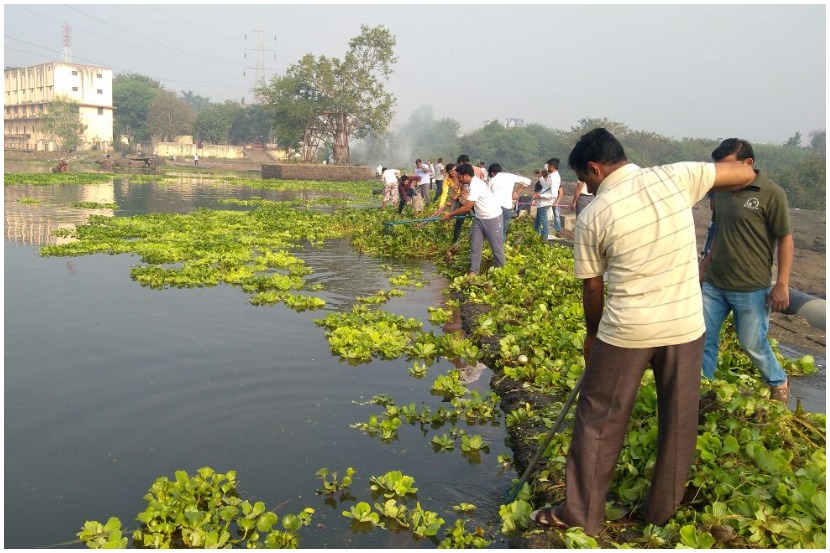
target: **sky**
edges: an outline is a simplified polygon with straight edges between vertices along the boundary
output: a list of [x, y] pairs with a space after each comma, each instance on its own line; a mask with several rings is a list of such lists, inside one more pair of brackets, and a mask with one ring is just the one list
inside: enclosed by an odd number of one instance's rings
[[826, 7], [822, 2], [789, 6], [765, 4], [647, 4], [575, 5], [546, 3], [514, 5], [473, 3], [448, 5], [426, 1], [416, 4], [236, 4], [47, 4], [35, 2], [4, 4], [4, 66], [26, 66], [64, 59], [64, 25], [69, 25], [71, 58], [74, 63], [111, 67], [114, 74], [132, 72], [155, 78], [168, 90], [193, 92], [214, 102], [251, 100], [258, 65], [266, 80], [283, 72], [307, 53], [342, 58], [362, 25], [384, 25], [396, 36], [396, 63], [386, 89], [398, 97], [392, 129], [405, 125], [413, 111], [431, 107], [434, 118], [451, 117], [468, 133], [489, 121], [513, 118], [566, 131], [585, 118], [608, 118], [638, 130], [651, 131], [677, 139], [688, 137], [715, 139], [738, 136], [754, 142], [782, 143], [799, 131], [807, 145], [810, 132], [826, 128]]

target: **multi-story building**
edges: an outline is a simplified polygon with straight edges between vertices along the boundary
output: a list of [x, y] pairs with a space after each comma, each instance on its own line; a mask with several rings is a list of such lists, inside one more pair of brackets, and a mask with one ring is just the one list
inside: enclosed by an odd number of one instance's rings
[[50, 103], [61, 97], [78, 103], [81, 121], [86, 127], [79, 149], [87, 150], [92, 149], [111, 150], [113, 134], [112, 70], [108, 68], [74, 64], [66, 62], [51, 62], [29, 67], [4, 70], [4, 147], [14, 149], [54, 151], [60, 148], [55, 136], [44, 132], [44, 116], [48, 111]]

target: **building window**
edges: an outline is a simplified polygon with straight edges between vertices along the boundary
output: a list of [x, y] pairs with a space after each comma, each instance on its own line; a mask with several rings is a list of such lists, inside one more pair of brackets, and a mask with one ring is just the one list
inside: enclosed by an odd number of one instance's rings
[[72, 91], [75, 92], [79, 91], [78, 90], [78, 87], [72, 87]]
[[78, 71], [72, 71], [72, 73], [70, 73], [74, 76], [77, 76], [78, 75]]
[[103, 115], [104, 113], [104, 109], [101, 107], [99, 107], [98, 110], [98, 115]]
[[102, 78], [102, 74], [101, 73], [97, 73], [97, 78]]
[[103, 94], [103, 90], [101, 89], [97, 89], [97, 94]]

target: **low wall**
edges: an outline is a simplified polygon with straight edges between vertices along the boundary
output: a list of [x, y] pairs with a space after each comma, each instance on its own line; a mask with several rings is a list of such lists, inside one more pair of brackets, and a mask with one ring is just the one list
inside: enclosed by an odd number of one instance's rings
[[341, 181], [364, 181], [374, 179], [374, 172], [371, 168], [364, 166], [328, 165], [323, 164], [262, 164], [261, 175], [263, 179], [296, 180]]
[[178, 158], [192, 158], [194, 154], [198, 152], [200, 158], [239, 159], [244, 159], [243, 147], [239, 146], [225, 145], [213, 145], [203, 144], [202, 148], [198, 150], [196, 144], [189, 143], [167, 142], [159, 142], [154, 145], [154, 152], [162, 157], [167, 158], [175, 155]]

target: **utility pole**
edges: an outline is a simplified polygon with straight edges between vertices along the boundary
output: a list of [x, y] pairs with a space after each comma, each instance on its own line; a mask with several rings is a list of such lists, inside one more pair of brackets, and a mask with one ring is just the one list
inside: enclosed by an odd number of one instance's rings
[[[258, 23], [256, 31], [251, 32], [255, 34], [256, 40], [256, 45], [254, 49], [255, 58], [254, 65], [246, 66], [242, 76], [247, 76], [246, 71], [253, 69], [254, 75], [252, 90], [257, 87], [265, 86], [265, 74], [266, 70], [265, 63], [265, 54], [267, 51], [274, 52], [274, 50], [268, 50], [265, 46], [265, 31], [262, 24]], [[247, 60], [247, 51], [244, 56]], [[246, 32], [245, 39], [247, 40], [248, 37]], [[274, 40], [276, 43], [276, 35], [274, 35]], [[276, 54], [273, 55], [274, 59], [276, 59]], [[255, 101], [260, 100], [255, 97]]]
[[63, 60], [67, 63], [71, 63], [71, 28], [66, 22], [63, 26]]

